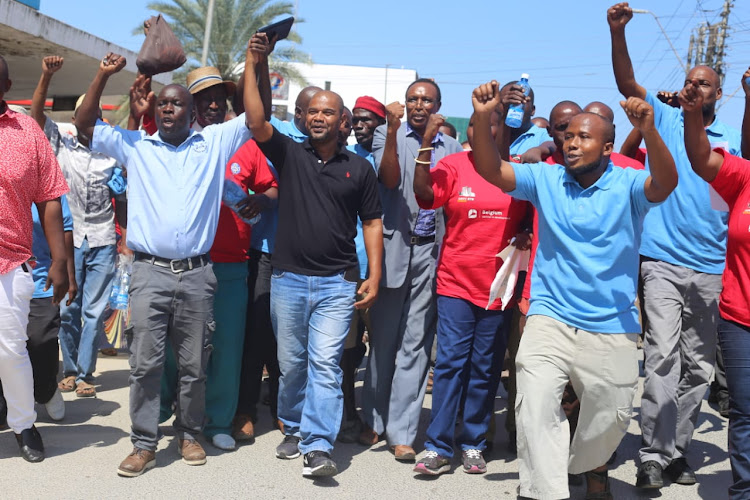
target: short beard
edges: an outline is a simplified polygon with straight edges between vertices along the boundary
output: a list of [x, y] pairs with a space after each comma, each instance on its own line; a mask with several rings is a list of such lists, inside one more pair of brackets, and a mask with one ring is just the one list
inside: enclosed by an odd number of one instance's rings
[[576, 177], [584, 175], [590, 173], [594, 171], [601, 166], [603, 156], [600, 156], [597, 160], [588, 164], [572, 168], [566, 165], [566, 172], [570, 174], [571, 176]]

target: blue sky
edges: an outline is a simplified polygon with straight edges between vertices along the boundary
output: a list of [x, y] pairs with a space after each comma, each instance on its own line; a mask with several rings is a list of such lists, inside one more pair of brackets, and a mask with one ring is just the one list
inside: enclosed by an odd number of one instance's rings
[[[552, 106], [565, 98], [584, 104], [597, 99], [615, 107], [621, 98], [615, 87], [611, 66], [609, 34], [606, 16], [610, 1], [581, 0], [577, 2], [484, 0], [415, 2], [406, 0], [381, 0], [377, 2], [361, 2], [350, 0], [297, 0], [298, 16], [306, 21], [296, 26], [303, 39], [302, 48], [318, 63], [415, 68], [421, 76], [434, 78], [441, 86], [443, 97], [442, 113], [453, 116], [469, 116], [471, 112], [470, 93], [477, 84], [493, 79], [503, 82], [518, 78], [522, 72], [528, 72], [536, 95], [537, 115], [547, 116]], [[144, 37], [130, 35], [133, 28], [153, 13], [146, 8], [147, 0], [42, 0], [40, 12], [137, 52]], [[679, 90], [685, 75], [676, 57], [652, 16], [641, 14], [634, 17], [626, 30], [637, 81], [650, 90]], [[734, 127], [740, 128], [745, 97], [739, 86], [741, 74], [750, 66], [750, 0], [736, 0], [731, 15], [726, 61], [728, 65], [720, 118]], [[724, 0], [644, 0], [630, 3], [632, 7], [650, 10], [657, 16], [682, 59], [686, 59], [691, 30], [701, 22], [717, 20]], [[615, 108], [619, 143], [631, 128], [622, 111]]]

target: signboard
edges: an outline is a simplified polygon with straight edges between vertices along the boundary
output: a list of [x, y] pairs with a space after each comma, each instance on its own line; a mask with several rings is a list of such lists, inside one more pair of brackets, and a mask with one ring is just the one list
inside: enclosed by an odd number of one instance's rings
[[289, 96], [289, 84], [288, 80], [283, 77], [280, 73], [276, 72], [270, 72], [269, 74], [271, 86], [272, 99], [288, 100]]

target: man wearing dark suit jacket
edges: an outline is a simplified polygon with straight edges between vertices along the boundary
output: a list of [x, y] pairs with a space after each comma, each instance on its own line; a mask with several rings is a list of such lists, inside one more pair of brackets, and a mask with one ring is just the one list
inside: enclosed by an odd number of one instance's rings
[[[382, 278], [379, 298], [371, 312], [373, 333], [370, 337], [370, 351], [362, 401], [365, 421], [369, 427], [359, 436], [362, 444], [375, 444], [385, 432], [397, 460], [413, 462], [415, 455], [412, 445], [416, 436], [421, 408], [425, 393], [430, 352], [434, 334], [436, 311], [434, 288], [435, 264], [444, 229], [442, 211], [420, 210], [413, 192], [413, 178], [415, 163], [435, 165], [444, 156], [463, 150], [457, 141], [440, 133], [426, 134], [427, 128], [437, 131], [444, 118], [438, 114], [441, 102], [439, 88], [433, 80], [419, 78], [407, 88], [405, 105], [395, 101], [386, 107], [387, 123], [376, 129], [373, 144], [373, 152], [380, 185], [380, 191], [383, 208], [384, 250]], [[408, 123], [400, 125], [405, 109]], [[427, 127], [431, 121], [437, 126]]]

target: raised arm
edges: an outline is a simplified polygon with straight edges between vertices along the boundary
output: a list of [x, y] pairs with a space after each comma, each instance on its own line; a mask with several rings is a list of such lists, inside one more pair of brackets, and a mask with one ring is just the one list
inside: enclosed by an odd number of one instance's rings
[[378, 169], [378, 176], [380, 181], [386, 188], [391, 189], [397, 188], [400, 182], [401, 170], [398, 157], [397, 148], [397, 134], [398, 130], [401, 125], [401, 119], [404, 115], [405, 110], [405, 106], [399, 102], [394, 102], [386, 106], [386, 134], [382, 157]]
[[83, 136], [90, 141], [93, 136], [94, 128], [99, 115], [100, 102], [103, 91], [110, 76], [122, 70], [126, 64], [126, 60], [123, 56], [109, 52], [100, 62], [98, 71], [90, 85], [83, 102], [76, 113], [75, 123], [79, 134]]
[[652, 107], [641, 98], [631, 97], [626, 101], [621, 101], [620, 103], [633, 126], [639, 130], [645, 141], [650, 160], [650, 174], [645, 183], [645, 194], [647, 199], [652, 202], [660, 202], [665, 200], [677, 185], [678, 181], [677, 171], [673, 158], [654, 125], [654, 112]]
[[243, 77], [243, 102], [245, 109], [245, 119], [248, 127], [257, 141], [262, 143], [270, 140], [273, 134], [273, 127], [266, 117], [259, 89], [256, 71], [256, 65], [266, 56], [267, 40], [265, 33], [257, 33], [249, 40], [246, 52], [246, 62]]
[[[687, 83], [680, 92], [678, 97], [684, 113], [684, 137], [686, 152], [694, 171], [707, 182], [711, 182], [716, 178], [723, 163], [723, 155], [712, 151], [705, 129], [702, 111], [703, 95], [699, 89], [698, 81], [694, 80]], [[648, 155], [651, 156], [651, 150]]]
[[743, 158], [750, 160], [750, 68], [742, 75], [742, 86], [745, 93], [745, 104], [742, 128], [742, 149], [741, 149]]
[[132, 130], [138, 130], [140, 126], [142, 117], [149, 114], [153, 119], [155, 108], [154, 104], [155, 100], [155, 95], [151, 88], [151, 77], [139, 73], [129, 91], [129, 104], [130, 110], [127, 129]]
[[491, 133], [491, 116], [501, 102], [500, 92], [497, 81], [492, 81], [478, 86], [473, 92], [472, 101], [474, 112], [474, 130], [473, 153], [475, 169], [484, 179], [506, 192], [515, 190], [516, 185], [515, 173], [511, 164], [501, 159], [496, 145]]
[[430, 204], [434, 201], [434, 195], [432, 187], [432, 180], [430, 172], [433, 148], [432, 143], [438, 132], [440, 127], [445, 123], [445, 116], [436, 113], [430, 115], [423, 139], [415, 163], [415, 167], [413, 185], [415, 195], [420, 199]]
[[54, 73], [58, 71], [63, 65], [64, 59], [59, 56], [48, 56], [43, 58], [42, 63], [42, 73], [37, 86], [33, 94], [31, 105], [31, 115], [43, 131], [45, 127], [46, 119], [44, 112], [46, 99], [50, 82]]
[[615, 79], [618, 89], [625, 98], [634, 97], [645, 99], [646, 95], [646, 89], [637, 83], [635, 78], [631, 60], [629, 54], [625, 34], [625, 25], [632, 19], [633, 13], [627, 2], [624, 2], [613, 5], [607, 12], [607, 19], [609, 24], [611, 37], [612, 61]]

